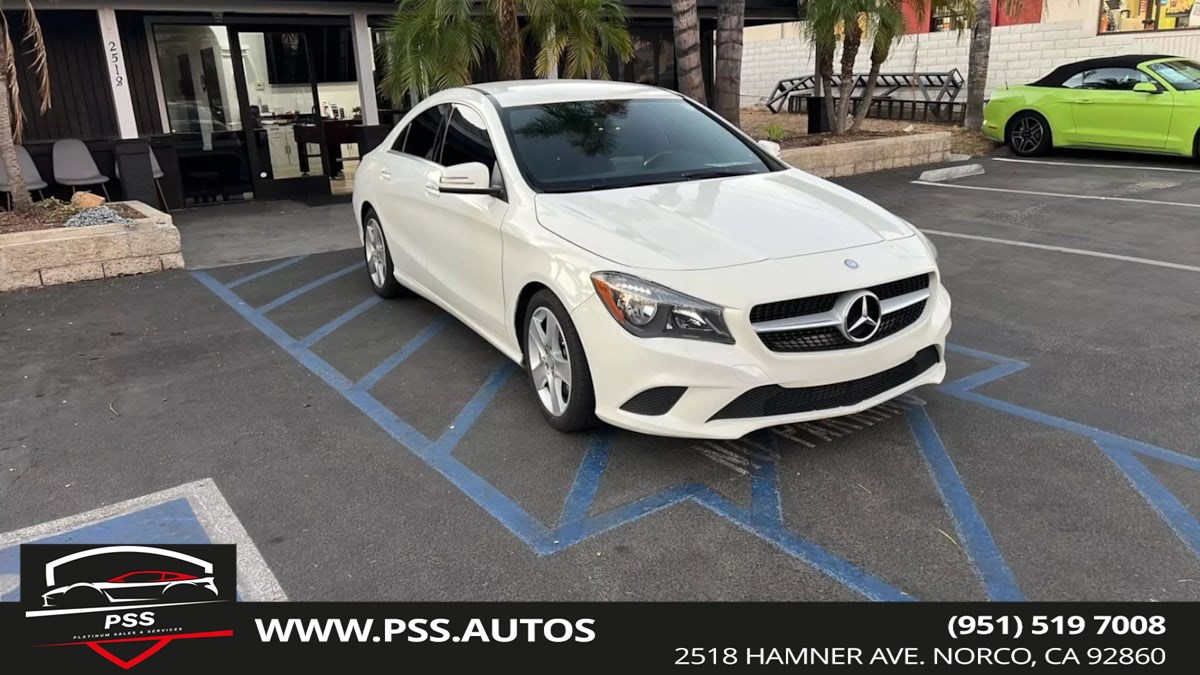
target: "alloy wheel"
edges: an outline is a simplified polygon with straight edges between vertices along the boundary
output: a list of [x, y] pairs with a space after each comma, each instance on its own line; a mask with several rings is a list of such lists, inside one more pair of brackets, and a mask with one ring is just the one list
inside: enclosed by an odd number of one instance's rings
[[1016, 123], [1011, 135], [1011, 142], [1017, 152], [1021, 154], [1027, 154], [1035, 152], [1042, 144], [1045, 132], [1043, 124], [1033, 116], [1025, 116]]
[[570, 402], [572, 379], [572, 372], [569, 351], [559, 322], [547, 307], [538, 307], [531, 317], [527, 339], [527, 356], [534, 386], [543, 407], [556, 417], [564, 414]]
[[382, 232], [378, 221], [374, 218], [370, 218], [367, 222], [365, 230], [364, 245], [367, 264], [371, 279], [377, 288], [383, 288], [387, 279], [387, 254]]

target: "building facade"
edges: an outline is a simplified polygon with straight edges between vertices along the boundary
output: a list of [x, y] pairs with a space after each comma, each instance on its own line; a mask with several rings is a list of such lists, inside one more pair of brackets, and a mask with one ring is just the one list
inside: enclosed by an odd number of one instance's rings
[[[990, 88], [1033, 81], [1059, 65], [1092, 57], [1134, 53], [1177, 55], [1200, 60], [1200, 3], [1196, 0], [1035, 0], [1023, 3], [1021, 11], [1011, 16], [1003, 10], [1003, 0], [994, 0], [994, 25], [988, 82]], [[813, 50], [804, 38], [802, 25], [796, 22], [747, 28], [743, 67], [742, 106], [761, 104], [779, 80], [814, 72]], [[935, 16], [929, 11], [917, 12], [910, 6], [906, 8], [909, 32], [894, 49], [883, 70], [898, 73], [941, 72], [957, 69], [967, 74], [969, 34], [958, 34], [947, 17]], [[857, 60], [856, 73], [869, 71], [869, 48], [865, 48]]]
[[[17, 46], [22, 104], [28, 118], [24, 143], [43, 177], [53, 177], [52, 146], [59, 139], [84, 140], [102, 172], [114, 180], [115, 196], [159, 202], [151, 156], [161, 168], [161, 182], [168, 207], [241, 199], [320, 197], [350, 193], [358, 157], [389, 130], [400, 110], [376, 93], [382, 66], [376, 50], [383, 24], [396, 5], [389, 0], [34, 0], [45, 36], [54, 100], [49, 112], [39, 115], [33, 95], [38, 88], [23, 47]], [[632, 0], [626, 2], [636, 53], [632, 62], [610, 68], [618, 78], [670, 87], [676, 86], [669, 0]], [[780, 22], [796, 15], [794, 0], [747, 0], [748, 23]], [[712, 46], [717, 0], [700, 0], [705, 72], [711, 82]], [[18, 3], [9, 3], [7, 15], [12, 41], [19, 46], [25, 29]], [[496, 75], [494, 64], [484, 63], [476, 76], [483, 81]], [[70, 189], [52, 184], [48, 192], [69, 195]]]

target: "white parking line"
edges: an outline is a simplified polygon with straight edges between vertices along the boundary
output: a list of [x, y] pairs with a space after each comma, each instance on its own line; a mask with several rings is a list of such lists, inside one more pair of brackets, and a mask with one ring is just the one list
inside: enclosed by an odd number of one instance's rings
[[1148, 166], [1142, 166], [1134, 164], [1104, 164], [1068, 162], [1011, 158], [995, 157], [991, 160], [1002, 162], [1036, 164], [1054, 166], [1130, 170], [1128, 169], [1185, 173], [1200, 173], [1199, 169], [1194, 169]]
[[921, 231], [926, 234], [1014, 246], [1109, 259], [1193, 272], [1200, 272], [1200, 266], [1195, 266], [1123, 255], [1020, 241], [1010, 240], [969, 234], [926, 229], [922, 228]]
[[1084, 195], [1013, 189], [955, 184], [935, 183], [917, 180], [911, 184], [941, 188], [1016, 194], [1072, 199], [1123, 202], [1190, 208], [1200, 208], [1200, 203], [1190, 203], [1143, 199], [1124, 197], [1117, 197], [1093, 195]]

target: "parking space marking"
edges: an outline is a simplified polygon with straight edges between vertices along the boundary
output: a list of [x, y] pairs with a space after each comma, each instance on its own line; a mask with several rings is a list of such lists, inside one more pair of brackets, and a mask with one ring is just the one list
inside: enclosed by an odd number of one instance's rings
[[929, 187], [1003, 193], [1082, 200], [1123, 202], [1156, 205], [1161, 206], [1173, 206], [1185, 208], [1200, 208], [1200, 203], [1176, 202], [1125, 197], [1060, 193], [971, 185], [929, 182], [928, 181], [914, 180], [911, 184]]
[[382, 298], [377, 295], [373, 295], [355, 307], [349, 310], [337, 318], [325, 324], [303, 339], [300, 343], [305, 347], [311, 347], [322, 339], [350, 321], [381, 302]]
[[[733, 503], [703, 484], [681, 484], [594, 516], [587, 515], [596, 496], [594, 488], [607, 468], [612, 440], [602, 438], [590, 445], [563, 510], [570, 517], [553, 528], [542, 523], [506, 494], [454, 457], [453, 451], [517, 367], [509, 362], [496, 369], [439, 440], [430, 440], [390, 410], [361, 385], [371, 382], [356, 384], [269, 319], [263, 309], [255, 309], [205, 271], [191, 274], [257, 329], [350, 402], [409, 451], [434, 469], [540, 556], [551, 555], [685, 501], [692, 501], [773, 545], [871, 600], [913, 600], [910, 595], [820, 546], [799, 537], [773, 516], [779, 488], [773, 460], [760, 463], [753, 475], [757, 488], [752, 490], [751, 509]], [[411, 355], [449, 319], [443, 314], [397, 352]], [[296, 290], [310, 289], [317, 283], [312, 281]], [[362, 269], [362, 262], [352, 269]]]
[[365, 391], [369, 391], [384, 377], [425, 344], [448, 323], [448, 315], [443, 314], [432, 322], [391, 356], [379, 364], [357, 382], [356, 386]]
[[[105, 544], [232, 543], [237, 545], [239, 598], [250, 601], [283, 601], [288, 598], [256, 546], [212, 479], [204, 479], [63, 518], [6, 533], [0, 535], [0, 576], [18, 575], [19, 545], [29, 543], [101, 543]], [[16, 600], [17, 576], [11, 589], [4, 590], [3, 600]]]
[[1112, 169], [1121, 170], [1139, 170], [1184, 173], [1200, 173], [1200, 170], [1170, 167], [1146, 166], [1134, 164], [1106, 164], [1069, 162], [1025, 159], [998, 157], [993, 157], [992, 161], [1067, 167]]
[[926, 410], [921, 406], [909, 408], [906, 416], [937, 490], [954, 524], [963, 548], [976, 572], [983, 583], [990, 599], [1000, 601], [1021, 601], [1025, 598], [982, 516], [945, 448]]
[[307, 258], [309, 256], [297, 256], [268, 267], [240, 278], [227, 284], [228, 288], [235, 288], [243, 284], [271, 274], [296, 264]]
[[[782, 513], [775, 441], [786, 436], [764, 430], [737, 442], [742, 461], [724, 460], [745, 470], [751, 482], [750, 506], [734, 503], [703, 483], [682, 483], [595, 515], [590, 515], [603, 475], [607, 471], [615, 435], [610, 429], [592, 435], [565, 500], [558, 523], [544, 524], [508, 495], [453, 456], [456, 448], [519, 367], [508, 362], [496, 368], [439, 438], [428, 439], [372, 395], [365, 385], [376, 383], [381, 375], [355, 383], [233, 292], [204, 271], [192, 275], [262, 333], [366, 415], [408, 451], [439, 473], [539, 556], [551, 555], [684, 502], [693, 502], [867, 598], [875, 600], [913, 600], [908, 593], [789, 529]], [[944, 394], [1092, 439], [1108, 454], [1152, 508], [1199, 558], [1200, 524], [1157, 479], [1132, 456], [1140, 454], [1200, 472], [1199, 459], [979, 394], [973, 389], [1027, 368], [1026, 363], [951, 344], [949, 350], [991, 363], [985, 370], [938, 387]], [[926, 412], [906, 412], [904, 404], [925, 403], [914, 397], [907, 401], [886, 404], [864, 418], [906, 413], [915, 439], [966, 552], [990, 598], [1017, 599], [1023, 596], [984, 520]], [[390, 370], [386, 364], [409, 357], [431, 339], [449, 319], [444, 313], [375, 369]], [[858, 424], [841, 420], [841, 424], [795, 425], [792, 432], [802, 429], [824, 442], [854, 432]], [[312, 288], [313, 281], [296, 290]]]
[[977, 350], [948, 344], [946, 349], [996, 364], [984, 371], [938, 387], [940, 391], [957, 398], [971, 402], [1030, 421], [1088, 438], [1112, 461], [1153, 510], [1191, 551], [1200, 559], [1200, 521], [1178, 501], [1174, 494], [1134, 456], [1141, 455], [1200, 473], [1200, 459], [1102, 430], [1093, 427], [977, 393], [973, 389], [1028, 368], [1027, 363]]
[[1006, 245], [1044, 250], [1056, 252], [1122, 261], [1192, 272], [1200, 272], [1200, 266], [1196, 266], [1090, 250], [1072, 248], [1015, 240], [1011, 240], [985, 236], [921, 228], [921, 232], [932, 235]]
[[357, 263], [328, 274], [289, 292], [259, 307], [258, 311], [265, 314], [329, 282], [361, 269], [362, 264]]

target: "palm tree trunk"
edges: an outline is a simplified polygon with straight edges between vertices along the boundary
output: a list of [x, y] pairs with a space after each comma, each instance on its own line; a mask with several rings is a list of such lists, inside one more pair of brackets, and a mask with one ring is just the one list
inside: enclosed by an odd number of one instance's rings
[[840, 135], [846, 132], [846, 121], [851, 113], [851, 100], [855, 87], [854, 68], [861, 45], [862, 30], [858, 22], [846, 22], [841, 59], [841, 82], [836, 117], [833, 121], [833, 132]]
[[975, 18], [969, 50], [969, 69], [967, 79], [967, 98], [964, 125], [968, 130], [978, 130], [982, 129], [984, 100], [988, 76], [992, 23], [991, 19], [992, 7], [991, 0], [976, 0]]
[[834, 53], [832, 43], [827, 47], [818, 47], [815, 57], [819, 82], [822, 90], [821, 95], [827, 123], [832, 131], [836, 132], [837, 128], [833, 126], [836, 115], [836, 104], [834, 98], [835, 87], [832, 82]]
[[866, 117], [874, 97], [879, 75], [886, 56], [882, 54], [883, 50], [877, 42], [872, 51], [870, 69], [860, 103], [855, 112], [854, 118], [849, 130], [851, 132], [857, 131]]
[[[3, 166], [8, 182], [14, 211], [27, 211], [33, 209], [33, 200], [21, 173], [14, 142], [12, 122], [12, 112], [9, 104], [10, 100], [7, 84], [7, 75], [0, 75], [0, 95], [3, 99], [0, 103], [0, 162]], [[0, 63], [5, 55], [0, 54]]]
[[745, 7], [745, 0], [721, 0], [718, 9], [716, 45], [716, 81], [714, 110], [733, 125], [740, 125], [740, 95]]
[[701, 61], [699, 23], [697, 7], [697, 0], [672, 0], [674, 37], [677, 73], [680, 92], [705, 105], [706, 99]]
[[496, 7], [496, 18], [498, 25], [501, 55], [501, 69], [502, 78], [506, 80], [517, 80], [522, 79], [522, 44], [518, 22], [517, 0], [498, 0]]

